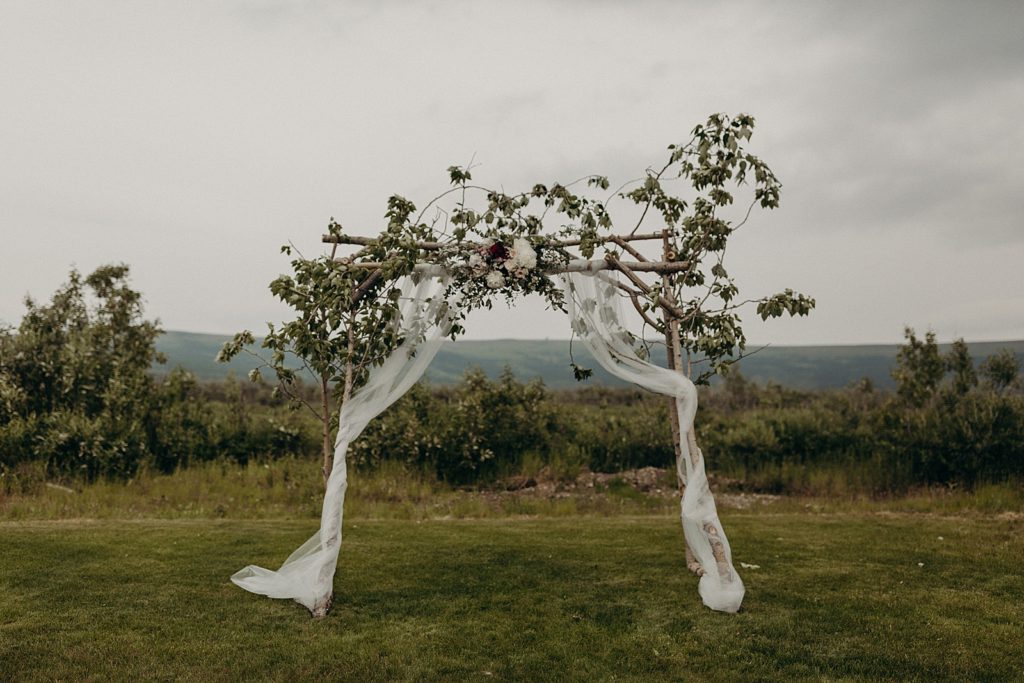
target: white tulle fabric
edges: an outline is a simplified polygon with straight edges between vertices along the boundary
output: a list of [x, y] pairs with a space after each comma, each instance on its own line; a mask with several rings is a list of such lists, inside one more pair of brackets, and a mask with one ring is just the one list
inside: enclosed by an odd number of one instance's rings
[[[319, 531], [293, 552], [276, 572], [252, 564], [234, 574], [230, 579], [244, 590], [270, 597], [293, 599], [315, 613], [322, 611], [333, 592], [333, 581], [342, 539], [343, 504], [347, 485], [347, 449], [368, 423], [404, 394], [420, 379], [450, 331], [453, 308], [443, 298], [448, 278], [435, 272], [417, 279], [407, 278], [402, 284], [400, 324], [406, 339], [383, 364], [372, 369], [365, 384], [355, 391], [341, 410], [332, 472], [327, 483]], [[688, 377], [638, 358], [633, 338], [622, 323], [619, 299], [610, 273], [574, 273], [562, 275], [572, 327], [603, 368], [623, 380], [675, 398], [682, 435], [678, 473], [687, 484], [681, 502], [681, 518], [686, 541], [705, 571], [697, 587], [705, 605], [714, 610], [736, 612], [744, 596], [744, 585], [732, 564], [731, 551], [719, 520], [699, 449], [691, 452], [687, 437], [692, 428], [697, 406], [697, 391]]]
[[275, 598], [291, 598], [313, 611], [323, 608], [333, 591], [333, 581], [342, 539], [343, 504], [347, 485], [346, 455], [350, 443], [356, 439], [368, 423], [409, 390], [421, 377], [441, 346], [451, 327], [452, 310], [443, 298], [447, 278], [424, 275], [417, 283], [408, 277], [401, 285], [402, 291], [400, 324], [406, 340], [397, 347], [383, 364], [372, 369], [366, 382], [353, 393], [340, 412], [338, 433], [336, 438], [333, 469], [327, 483], [319, 531], [289, 556], [277, 571], [251, 565], [234, 574], [230, 580], [245, 590]]
[[686, 486], [681, 502], [681, 519], [686, 541], [705, 571], [699, 581], [698, 589], [704, 604], [714, 610], [736, 613], [744, 596], [744, 586], [732, 563], [730, 546], [724, 533], [709, 486], [700, 449], [691, 452], [687, 435], [693, 427], [697, 404], [697, 392], [693, 383], [684, 375], [644, 360], [637, 355], [633, 337], [622, 323], [619, 297], [610, 273], [571, 273], [560, 276], [565, 284], [572, 327], [602, 367], [619, 378], [655, 392], [674, 397], [681, 430], [681, 462], [677, 462], [677, 469]]

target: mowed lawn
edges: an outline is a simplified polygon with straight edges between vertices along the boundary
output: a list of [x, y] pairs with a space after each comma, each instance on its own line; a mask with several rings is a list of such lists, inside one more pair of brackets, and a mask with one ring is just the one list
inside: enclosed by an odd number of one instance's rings
[[717, 681], [768, 680], [1024, 680], [1024, 523], [1020, 519], [910, 515], [731, 512], [723, 518], [738, 560], [761, 568], [740, 570], [748, 589], [743, 611], [733, 616], [712, 612], [700, 605], [695, 578], [683, 569], [679, 523], [671, 517], [517, 519], [347, 522], [334, 609], [328, 618], [314, 622], [298, 604], [251, 595], [228, 583], [229, 574], [251, 562], [274, 568], [313, 531], [316, 522], [197, 520], [0, 522], [0, 680], [694, 680]]

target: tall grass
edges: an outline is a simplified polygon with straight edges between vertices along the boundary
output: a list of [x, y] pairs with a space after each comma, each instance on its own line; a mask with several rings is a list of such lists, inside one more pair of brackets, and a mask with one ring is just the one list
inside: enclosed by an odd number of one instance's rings
[[[62, 485], [49, 480], [44, 466], [27, 466], [0, 476], [0, 519], [120, 519], [143, 518], [172, 519], [308, 519], [312, 529], [320, 516], [323, 486], [317, 459], [288, 457], [240, 463], [229, 460], [199, 463], [170, 474], [144, 468], [130, 480], [65, 481]], [[565, 516], [678, 515], [678, 499], [673, 490], [674, 471], [664, 470], [657, 490], [641, 492], [619, 477], [603, 478], [603, 483], [576, 486], [572, 480], [542, 480], [539, 486], [510, 492], [503, 487], [454, 487], [439, 481], [431, 474], [391, 461], [371, 469], [352, 467], [345, 508], [347, 519], [403, 519], [410, 520], [528, 516], [560, 517]], [[962, 514], [972, 512], [1024, 514], [1024, 487], [1017, 483], [992, 484], [966, 489], [958, 487], [920, 487], [898, 495], [868, 495], [846, 484], [842, 470], [836, 470], [832, 479], [818, 471], [811, 482], [788, 485], [811, 493], [786, 497], [750, 495], [747, 482], [716, 477], [712, 479], [720, 507], [776, 513], [791, 512], [927, 512], [943, 514]]]
[[[45, 469], [37, 465], [6, 473], [0, 481], [0, 517], [10, 519], [93, 518], [320, 518], [323, 484], [317, 459], [289, 457], [277, 459], [251, 460], [243, 465], [229, 460], [199, 463], [170, 474], [144, 468], [129, 480], [111, 479], [57, 483], [48, 480]], [[348, 517], [397, 519], [470, 518], [517, 515], [598, 515], [667, 513], [677, 509], [670, 496], [636, 496], [632, 489], [606, 485], [569, 494], [550, 489], [545, 492], [511, 492], [500, 489], [457, 488], [437, 480], [432, 474], [415, 470], [396, 462], [386, 462], [372, 469], [350, 468], [350, 481], [345, 507]]]

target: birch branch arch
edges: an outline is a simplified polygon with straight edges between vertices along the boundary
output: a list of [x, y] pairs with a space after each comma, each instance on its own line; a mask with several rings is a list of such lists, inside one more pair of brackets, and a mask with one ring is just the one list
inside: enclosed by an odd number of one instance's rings
[[[610, 187], [604, 176], [588, 176], [573, 184], [538, 185], [514, 195], [473, 185], [470, 168], [449, 167], [451, 187], [420, 210], [399, 195], [388, 200], [387, 227], [376, 237], [348, 235], [334, 219], [322, 239], [331, 252], [313, 259], [294, 258], [293, 273], [271, 282], [271, 291], [298, 311], [294, 321], [271, 327], [262, 344], [271, 354], [262, 370], [274, 372], [281, 390], [294, 396], [295, 371], [285, 366], [286, 353], [294, 353], [320, 381], [321, 405], [309, 407], [322, 419], [325, 492], [320, 529], [275, 571], [249, 565], [232, 576], [232, 582], [253, 593], [296, 600], [320, 617], [331, 608], [334, 575], [341, 545], [348, 447], [370, 421], [403, 395], [422, 375], [445, 339], [459, 336], [467, 313], [503, 298], [510, 304], [524, 294], [538, 294], [568, 315], [572, 331], [610, 374], [667, 397], [675, 452], [686, 567], [699, 577], [698, 589], [705, 605], [718, 611], [736, 612], [745, 593], [707, 481], [703, 455], [695, 437], [696, 386], [742, 357], [746, 342], [737, 310], [751, 303], [762, 318], [808, 314], [815, 300], [790, 290], [743, 302], [723, 263], [727, 238], [746, 223], [754, 207], [776, 208], [781, 186], [767, 165], [742, 147], [754, 128], [753, 116], [714, 114], [695, 128], [686, 144], [669, 146], [669, 161], [602, 199], [590, 195]], [[630, 231], [614, 231], [610, 206], [619, 199], [631, 209]], [[225, 361], [254, 342], [250, 332], [242, 332], [226, 345], [220, 356]], [[666, 368], [652, 362], [648, 331], [665, 340]], [[744, 190], [750, 190], [749, 206], [736, 218], [729, 217], [727, 209]], [[330, 415], [328, 399], [332, 393], [341, 407], [336, 418]], [[572, 366], [579, 379], [591, 371]]]

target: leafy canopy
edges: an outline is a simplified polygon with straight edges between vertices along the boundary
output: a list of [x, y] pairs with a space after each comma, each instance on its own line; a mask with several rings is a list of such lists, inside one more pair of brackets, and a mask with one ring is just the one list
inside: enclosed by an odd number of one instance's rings
[[147, 374], [153, 362], [165, 362], [155, 348], [155, 340], [162, 333], [157, 322], [144, 319], [141, 294], [130, 287], [128, 265], [103, 265], [84, 278], [75, 270], [71, 271], [68, 282], [56, 291], [48, 304], [40, 304], [30, 298], [25, 299], [26, 312], [19, 326], [0, 331], [0, 417], [40, 415], [60, 410], [72, 410], [90, 416], [117, 409], [129, 412], [133, 397], [146, 393], [150, 380]]
[[[453, 303], [451, 337], [462, 334], [464, 318], [471, 310], [539, 293], [552, 308], [564, 310], [563, 292], [548, 275], [561, 270], [571, 259], [594, 257], [599, 251], [620, 257], [620, 249], [610, 237], [653, 229], [666, 231], [669, 258], [686, 266], [654, 283], [634, 300], [647, 325], [663, 335], [666, 322], [654, 315], [664, 294], [677, 302], [683, 351], [706, 366], [694, 379], [702, 383], [737, 359], [747, 346], [738, 309], [752, 303], [761, 319], [809, 313], [815, 300], [790, 289], [756, 299], [740, 300], [738, 285], [726, 268], [725, 253], [729, 238], [746, 223], [754, 208], [771, 209], [778, 207], [782, 185], [766, 163], [746, 149], [756, 124], [753, 116], [715, 114], [693, 129], [687, 141], [669, 146], [665, 162], [609, 193], [611, 183], [606, 176], [589, 175], [570, 183], [536, 183], [517, 193], [474, 184], [471, 167], [452, 166], [447, 170], [451, 187], [420, 207], [398, 194], [388, 199], [385, 228], [372, 244], [339, 261], [331, 255], [292, 259], [292, 272], [271, 282], [271, 292], [295, 310], [294, 320], [270, 327], [262, 345], [271, 353], [266, 364], [286, 390], [297, 378], [285, 363], [289, 353], [295, 354], [313, 374], [339, 391], [350, 368], [355, 386], [403, 340], [396, 323], [399, 315], [399, 278], [435, 266], [449, 276], [445, 297]], [[254, 341], [250, 332], [242, 332], [225, 346], [220, 358], [225, 361]], [[332, 219], [327, 229], [332, 236], [343, 235], [342, 224]], [[613, 214], [621, 211], [627, 222], [618, 228]], [[741, 209], [729, 211], [739, 201]]]

